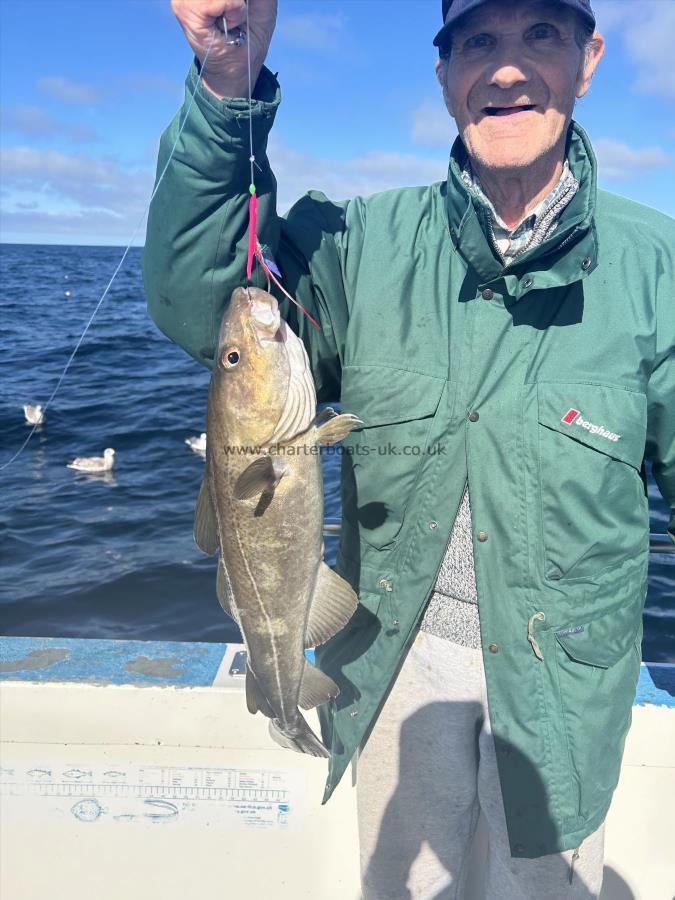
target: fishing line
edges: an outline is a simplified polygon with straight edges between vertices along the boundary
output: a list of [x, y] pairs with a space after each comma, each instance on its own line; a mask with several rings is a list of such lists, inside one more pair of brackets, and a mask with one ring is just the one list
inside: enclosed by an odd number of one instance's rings
[[[64, 368], [53, 391], [43, 407], [41, 421], [45, 421], [47, 412], [59, 389], [93, 321], [117, 276], [140, 229], [169, 166], [181, 135], [187, 122], [192, 105], [204, 73], [205, 65], [218, 30], [214, 28], [205, 56], [182, 123], [180, 127], [166, 163], [156, 183], [150, 198], [114, 272], [100, 298]], [[23, 443], [14, 455], [6, 462], [0, 465], [0, 471], [4, 470], [16, 460], [26, 447], [41, 422], [36, 422], [33, 426]]]
[[320, 325], [302, 305], [287, 291], [280, 282], [281, 274], [273, 260], [264, 256], [263, 249], [257, 238], [257, 197], [254, 166], [261, 170], [255, 159], [253, 141], [253, 103], [252, 96], [253, 90], [251, 70], [251, 55], [249, 19], [249, 10], [247, 1], [246, 6], [246, 32], [249, 118], [249, 154], [250, 170], [249, 201], [249, 234], [246, 272], [248, 281], [252, 281], [253, 259], [257, 258], [269, 285], [271, 280], [285, 297], [293, 303], [312, 323], [320, 331]]

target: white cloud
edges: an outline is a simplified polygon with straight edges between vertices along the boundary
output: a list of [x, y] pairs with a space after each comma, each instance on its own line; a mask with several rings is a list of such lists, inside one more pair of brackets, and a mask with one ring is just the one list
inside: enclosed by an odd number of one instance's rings
[[69, 104], [90, 105], [98, 103], [101, 98], [100, 93], [93, 85], [74, 81], [61, 76], [48, 76], [38, 79], [37, 86], [39, 90], [49, 94], [56, 99]]
[[334, 50], [345, 40], [346, 32], [346, 18], [341, 12], [326, 14], [321, 13], [280, 17], [276, 30], [277, 35], [289, 43], [307, 50], [319, 51]]
[[600, 175], [611, 180], [625, 180], [638, 177], [646, 171], [650, 170], [666, 168], [673, 165], [674, 160], [661, 148], [656, 146], [637, 149], [620, 142], [605, 138], [594, 141], [593, 145], [598, 159], [599, 171]]
[[125, 169], [113, 160], [97, 160], [82, 155], [25, 147], [9, 147], [0, 150], [0, 168], [4, 192], [2, 207], [3, 232], [17, 234], [45, 233], [56, 237], [60, 235], [82, 239], [83, 235], [91, 240], [103, 235], [124, 242], [130, 238], [149, 199], [153, 183], [153, 171], [150, 167], [134, 170]]
[[11, 109], [3, 108], [0, 114], [1, 118], [0, 128], [4, 131], [13, 131], [35, 137], [47, 137], [55, 135], [63, 135], [75, 141], [96, 140], [96, 134], [88, 126], [80, 124], [74, 124], [57, 120], [38, 107], [32, 106], [19, 106]]
[[454, 119], [450, 116], [444, 104], [440, 101], [425, 101], [413, 110], [411, 117], [411, 140], [415, 143], [430, 146], [443, 148], [449, 151], [451, 145], [457, 135], [457, 130]]
[[321, 158], [294, 150], [284, 144], [277, 137], [271, 137], [269, 148], [269, 157], [278, 182], [278, 203], [280, 212], [284, 212], [307, 191], [313, 189], [323, 191], [331, 200], [342, 200], [358, 195], [366, 195], [396, 187], [427, 184], [444, 179], [447, 174], [447, 159], [437, 159], [420, 155], [381, 151], [376, 151], [346, 160], [338, 160]]
[[[8, 242], [51, 243], [105, 245], [126, 245], [132, 236], [138, 221], [125, 220], [121, 221], [105, 211], [83, 211], [75, 213], [52, 212], [44, 209], [23, 209], [19, 204], [16, 210], [0, 211], [0, 238]], [[141, 246], [144, 239], [144, 232], [141, 227], [133, 242], [134, 246]]]
[[672, 57], [675, 34], [675, 2], [671, 0], [643, 0], [639, 3], [622, 0], [597, 0], [594, 6], [600, 31], [620, 30], [627, 55], [637, 68], [637, 78], [633, 85], [635, 91], [675, 100], [675, 68]]

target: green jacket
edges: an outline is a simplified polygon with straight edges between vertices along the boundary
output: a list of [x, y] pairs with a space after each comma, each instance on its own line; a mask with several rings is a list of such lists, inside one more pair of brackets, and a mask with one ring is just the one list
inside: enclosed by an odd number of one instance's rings
[[[335, 203], [318, 193], [307, 194], [283, 219], [275, 211], [275, 182], [264, 151], [280, 96], [275, 78], [263, 69], [253, 111], [261, 241], [270, 247], [288, 289], [321, 323], [320, 331], [288, 305], [283, 312], [307, 345], [320, 401], [337, 400], [366, 424], [344, 442], [342, 487], [343, 531], [337, 567], [359, 590], [360, 606], [348, 626], [316, 653], [319, 665], [340, 684], [341, 695], [321, 710], [323, 736], [331, 750], [327, 800], [375, 718], [433, 587], [467, 478], [475, 530], [474, 553], [489, 704], [512, 854], [528, 858], [576, 846], [604, 820], [617, 781], [640, 665], [641, 622], [648, 560], [648, 507], [640, 468], [645, 457], [670, 507], [675, 504], [674, 221], [643, 206], [596, 189], [596, 164], [587, 136], [576, 123], [570, 127], [567, 158], [580, 186], [553, 236], [505, 269], [490, 248], [479, 214], [461, 179], [462, 142], [453, 145], [447, 182]], [[201, 89], [150, 214], [143, 264], [150, 313], [161, 329], [203, 364], [211, 365], [221, 316], [233, 288], [245, 282], [249, 169], [247, 101], [218, 101]], [[184, 110], [162, 136], [160, 171], [174, 141]]]

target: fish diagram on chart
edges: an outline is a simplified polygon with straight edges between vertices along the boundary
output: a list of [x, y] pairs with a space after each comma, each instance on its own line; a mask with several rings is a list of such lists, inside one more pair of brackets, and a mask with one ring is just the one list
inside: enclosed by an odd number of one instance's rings
[[305, 781], [302, 775], [293, 771], [228, 769], [164, 766], [89, 767], [53, 767], [37, 765], [30, 767], [6, 766], [0, 769], [0, 793], [3, 797], [3, 818], [8, 821], [31, 811], [43, 818], [71, 818], [87, 826], [93, 823], [141, 823], [155, 825], [174, 823], [187, 818], [196, 823], [213, 824], [232, 829], [268, 829], [296, 830], [301, 824], [304, 814]]

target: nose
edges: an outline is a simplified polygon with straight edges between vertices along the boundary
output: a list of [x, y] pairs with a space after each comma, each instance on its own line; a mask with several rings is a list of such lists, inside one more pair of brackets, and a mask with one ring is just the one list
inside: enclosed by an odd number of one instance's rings
[[493, 68], [489, 78], [489, 84], [504, 90], [512, 89], [514, 86], [527, 83], [530, 77], [522, 59], [522, 53], [516, 52], [515, 48], [508, 46], [505, 41], [497, 58], [493, 63]]
[[513, 64], [504, 64], [495, 69], [490, 80], [490, 84], [498, 87], [504, 90], [510, 89], [517, 85], [527, 83], [528, 77], [521, 67]]

